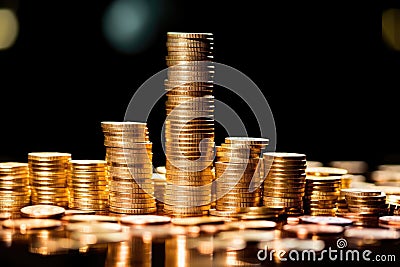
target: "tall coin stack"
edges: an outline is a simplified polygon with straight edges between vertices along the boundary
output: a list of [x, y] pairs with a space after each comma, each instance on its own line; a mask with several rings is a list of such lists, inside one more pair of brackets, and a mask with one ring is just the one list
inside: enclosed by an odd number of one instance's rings
[[263, 175], [265, 179], [263, 183], [263, 205], [269, 208], [284, 208], [288, 215], [298, 215], [303, 214], [303, 198], [305, 190], [305, 181], [306, 175], [305, 171], [307, 166], [306, 155], [298, 153], [268, 152], [263, 154]]
[[343, 194], [344, 193], [348, 208], [348, 212], [343, 212], [336, 214], [339, 216], [354, 220], [353, 225], [371, 227], [377, 227], [379, 222], [379, 217], [382, 216], [387, 215], [388, 207], [386, 203], [386, 194], [380, 190], [370, 189], [365, 189], [352, 188], [348, 189], [342, 189]]
[[28, 163], [5, 162], [0, 164], [0, 213], [5, 212], [9, 212], [11, 213], [18, 212], [21, 208], [30, 204], [30, 196], [31, 192], [29, 186], [29, 182]]
[[168, 32], [167, 48], [168, 54], [166, 58], [168, 68], [168, 78], [165, 82], [165, 88], [167, 92], [166, 110], [167, 116], [165, 124], [166, 180], [167, 180], [164, 209], [165, 213], [176, 217], [193, 216], [199, 216], [207, 214], [210, 207], [212, 172], [214, 152], [214, 112], [213, 79], [214, 72], [212, 63], [213, 35], [209, 33], [186, 33]]
[[109, 177], [109, 212], [129, 214], [146, 214], [156, 212], [156, 204], [154, 196], [154, 185], [152, 181], [152, 175], [153, 171], [152, 164], [152, 144], [149, 140], [146, 123], [136, 122], [101, 122], [104, 135], [104, 144], [106, 148], [106, 160], [108, 165]]
[[341, 188], [349, 188], [353, 177], [347, 174], [347, 169], [332, 167], [307, 167], [306, 171], [307, 177], [306, 192], [307, 198], [305, 198], [305, 204], [307, 207], [307, 214], [318, 215], [324, 215], [335, 216], [335, 212], [340, 212], [347, 209], [347, 204], [341, 191]]
[[107, 162], [104, 160], [70, 160], [70, 167], [71, 169], [68, 181], [69, 201], [69, 208], [74, 209], [100, 211], [106, 211], [108, 207], [108, 202], [109, 194], [108, 189], [107, 166]]
[[238, 208], [251, 207], [259, 206], [261, 199], [261, 189], [260, 162], [263, 149], [265, 149], [270, 140], [263, 138], [239, 137], [226, 137], [224, 143], [217, 149], [217, 160], [215, 164], [216, 190], [216, 215], [220, 214], [233, 213], [229, 215], [236, 215]]
[[69, 173], [69, 162], [71, 159], [71, 154], [67, 153], [51, 152], [33, 152], [28, 154], [28, 159], [30, 183], [32, 192], [31, 199], [33, 205], [42, 204], [59, 205], [57, 206], [68, 207], [68, 195], [67, 180]]

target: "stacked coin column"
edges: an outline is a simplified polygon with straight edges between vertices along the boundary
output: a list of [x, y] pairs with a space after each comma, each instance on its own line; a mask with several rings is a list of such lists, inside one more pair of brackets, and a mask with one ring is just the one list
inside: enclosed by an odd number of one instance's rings
[[57, 206], [68, 207], [68, 194], [67, 181], [69, 173], [69, 162], [71, 159], [71, 154], [67, 153], [49, 152], [34, 152], [28, 154], [28, 159], [30, 183], [32, 192], [31, 199], [33, 205], [42, 204], [59, 205]]
[[30, 204], [30, 195], [31, 193], [29, 185], [28, 164], [26, 163], [8, 162], [0, 163], [0, 213], [5, 212], [14, 213], [19, 212], [21, 208]]
[[344, 217], [353, 220], [353, 225], [359, 226], [370, 227], [378, 227], [379, 217], [387, 214], [388, 205], [386, 203], [386, 194], [382, 191], [371, 188], [372, 189], [365, 189], [349, 188], [340, 190], [344, 193], [348, 208], [348, 211], [344, 212], [343, 210], [337, 213], [337, 216]]
[[270, 208], [285, 208], [287, 215], [299, 215], [303, 213], [303, 198], [305, 190], [306, 166], [306, 154], [290, 153], [268, 152], [263, 154], [264, 169], [263, 174], [265, 177], [263, 184], [263, 205]]
[[226, 137], [224, 143], [217, 149], [217, 159], [215, 172], [216, 176], [216, 210], [215, 215], [225, 215], [228, 213], [237, 213], [237, 209], [241, 207], [250, 207], [259, 206], [261, 198], [259, 166], [262, 151], [268, 144], [269, 140], [262, 138], [232, 137]]
[[101, 211], [106, 211], [108, 207], [108, 202], [109, 194], [108, 189], [107, 166], [107, 162], [103, 160], [70, 160], [70, 176], [68, 180], [69, 202], [69, 208], [74, 209]]
[[166, 181], [165, 174], [155, 173], [154, 173], [152, 178], [154, 183], [154, 195], [156, 199], [157, 213], [158, 214], [163, 214], [164, 212], [164, 205], [165, 199], [164, 201], [166, 186], [167, 182]]
[[149, 140], [146, 123], [136, 122], [101, 122], [105, 138], [104, 142], [106, 149], [106, 160], [108, 165], [109, 177], [109, 211], [117, 213], [132, 214], [147, 214], [156, 212], [156, 202], [154, 196], [154, 185], [152, 179], [153, 168], [152, 167], [152, 144]]
[[347, 205], [344, 194], [341, 193], [340, 190], [350, 186], [349, 183], [349, 178], [345, 178], [348, 172], [346, 169], [333, 167], [310, 167], [308, 166], [306, 170], [307, 177], [306, 186], [306, 196], [304, 202], [307, 207], [307, 214], [335, 216], [337, 212], [341, 213], [347, 211]]
[[338, 198], [340, 194], [340, 188], [341, 176], [315, 176], [307, 175], [306, 180], [306, 193], [304, 199], [305, 214], [317, 216], [336, 216]]
[[179, 33], [169, 32], [167, 43], [168, 54], [166, 58], [168, 68], [168, 78], [165, 82], [165, 88], [167, 92], [166, 110], [167, 114], [165, 126], [166, 180], [167, 180], [164, 209], [165, 213], [174, 216], [199, 216], [207, 214], [210, 207], [212, 174], [214, 147], [214, 119], [213, 72], [212, 61], [213, 35], [208, 33]]

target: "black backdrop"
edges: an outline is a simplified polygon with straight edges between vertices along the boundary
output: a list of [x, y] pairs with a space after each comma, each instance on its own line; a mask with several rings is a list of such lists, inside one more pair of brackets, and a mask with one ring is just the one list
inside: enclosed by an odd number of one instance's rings
[[[126, 54], [116, 51], [105, 39], [102, 29], [102, 16], [111, 1], [43, 1], [0, 1], [0, 5], [15, 7], [20, 26], [18, 39], [12, 48], [0, 52], [1, 131], [0, 136], [0, 161], [26, 161], [28, 151], [52, 151], [71, 152], [74, 159], [103, 158], [105, 152], [100, 124], [104, 120], [122, 120], [127, 106], [137, 87], [153, 74], [165, 67], [165, 44], [167, 31], [213, 32], [215, 36], [215, 61], [235, 67], [250, 77], [263, 91], [274, 114], [277, 133], [277, 151], [306, 152], [308, 159], [326, 162], [332, 160], [365, 160], [372, 166], [386, 162], [396, 162], [400, 146], [397, 130], [398, 99], [395, 95], [399, 79], [399, 54], [387, 48], [381, 38], [381, 14], [386, 7], [396, 7], [394, 1], [240, 1], [192, 1], [184, 0], [160, 1], [159, 12], [160, 18], [154, 40], [140, 53]], [[158, 141], [160, 122], [164, 119], [162, 102], [150, 118], [149, 125], [155, 148], [155, 164], [159, 166], [163, 162]], [[245, 119], [249, 110], [234, 107]], [[217, 92], [215, 96], [223, 102], [225, 95]], [[223, 139], [223, 133], [217, 133], [217, 142]]]

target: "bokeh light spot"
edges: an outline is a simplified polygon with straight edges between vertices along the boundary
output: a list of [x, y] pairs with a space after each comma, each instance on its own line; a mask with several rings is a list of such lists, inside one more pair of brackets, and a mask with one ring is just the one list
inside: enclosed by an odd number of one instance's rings
[[8, 9], [0, 9], [0, 50], [10, 48], [14, 43], [17, 37], [18, 33], [18, 21], [13, 11]]
[[383, 12], [382, 17], [382, 37], [385, 42], [388, 46], [394, 50], [399, 51], [400, 51], [400, 9], [388, 9]]
[[136, 53], [142, 51], [148, 45], [155, 33], [158, 17], [158, 13], [156, 9], [157, 5], [157, 1], [145, 0], [115, 0], [108, 8], [104, 14], [103, 27], [104, 35], [111, 45], [114, 48], [118, 51], [126, 53]]

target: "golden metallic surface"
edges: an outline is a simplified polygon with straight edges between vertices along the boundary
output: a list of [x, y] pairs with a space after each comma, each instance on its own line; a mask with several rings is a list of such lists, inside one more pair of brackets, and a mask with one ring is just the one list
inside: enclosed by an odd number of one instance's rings
[[33, 218], [50, 218], [54, 217], [61, 216], [65, 213], [65, 209], [64, 208], [53, 205], [34, 205], [32, 206], [27, 206], [20, 209], [21, 212], [23, 216]]
[[102, 122], [102, 126], [104, 134], [104, 144], [106, 147], [106, 159], [108, 167], [107, 172], [109, 179], [109, 211], [117, 213], [137, 214], [155, 213], [156, 202], [154, 198], [151, 194], [154, 194], [154, 185], [151, 179], [153, 170], [152, 162], [152, 142], [149, 141], [146, 123], [136, 122]]
[[48, 204], [62, 206], [66, 206], [66, 201], [68, 198], [67, 182], [69, 177], [71, 154], [67, 153], [51, 152], [33, 152], [28, 154], [28, 161], [30, 182], [32, 194], [32, 205], [44, 204]]

